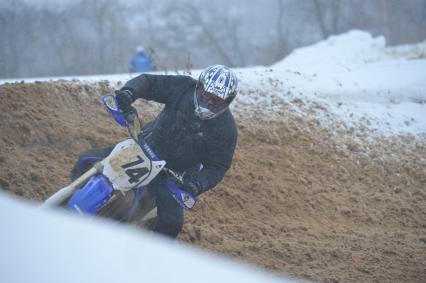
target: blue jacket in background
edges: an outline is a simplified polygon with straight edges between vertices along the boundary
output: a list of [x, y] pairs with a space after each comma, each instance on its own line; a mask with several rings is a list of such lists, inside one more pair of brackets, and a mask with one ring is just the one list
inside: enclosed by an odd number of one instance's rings
[[145, 52], [141, 51], [140, 51], [136, 53], [131, 60], [130, 65], [131, 63], [131, 71], [134, 72], [146, 72], [150, 71], [151, 67], [152, 60], [151, 59]]

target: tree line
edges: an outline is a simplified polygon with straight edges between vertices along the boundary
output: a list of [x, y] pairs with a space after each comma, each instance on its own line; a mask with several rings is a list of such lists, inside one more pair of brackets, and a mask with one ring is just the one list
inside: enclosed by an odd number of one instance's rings
[[172, 71], [190, 68], [201, 68], [209, 64], [220, 63], [235, 67], [271, 64], [281, 59], [295, 48], [313, 43], [329, 36], [357, 28], [369, 31], [374, 35], [383, 34], [391, 45], [426, 40], [426, 0], [372, 0], [368, 1], [346, 0], [277, 0], [271, 1], [217, 0], [183, 1], [159, 0], [155, 1], [93, 0], [69, 1], [73, 3], [51, 2], [41, 3], [21, 0], [3, 0], [0, 4], [0, 78], [16, 77], [78, 75], [127, 72], [130, 59], [137, 45], [143, 45], [153, 57], [155, 68]]

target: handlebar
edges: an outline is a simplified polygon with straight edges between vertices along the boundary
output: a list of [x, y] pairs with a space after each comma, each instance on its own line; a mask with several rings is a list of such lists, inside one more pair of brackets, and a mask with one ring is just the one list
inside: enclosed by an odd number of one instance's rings
[[123, 127], [127, 127], [130, 135], [136, 142], [138, 142], [138, 138], [141, 132], [141, 124], [138, 115], [137, 111], [134, 107], [130, 107], [124, 111], [120, 110], [114, 94], [111, 93], [101, 97], [101, 101], [104, 106], [109, 113], [111, 113], [115, 120], [119, 125]]
[[[114, 94], [110, 93], [102, 97], [101, 100], [102, 104], [104, 105], [108, 112], [110, 112], [118, 124], [123, 127], [127, 127], [129, 133], [133, 140], [146, 152], [148, 152], [151, 158], [158, 159], [158, 158], [152, 151], [149, 146], [143, 138], [141, 134], [142, 130], [141, 124], [138, 115], [137, 110], [131, 106], [124, 111], [120, 110]], [[185, 208], [190, 210], [195, 204], [196, 198], [189, 193], [177, 187], [176, 184], [183, 185], [184, 173], [182, 174], [176, 172], [164, 166], [163, 169], [174, 181], [174, 187], [169, 187], [173, 197]]]
[[137, 111], [134, 107], [130, 107], [123, 112], [124, 119], [126, 120], [127, 124], [127, 128], [130, 136], [138, 143], [139, 143], [139, 137], [142, 131], [141, 128], [141, 124], [138, 115]]

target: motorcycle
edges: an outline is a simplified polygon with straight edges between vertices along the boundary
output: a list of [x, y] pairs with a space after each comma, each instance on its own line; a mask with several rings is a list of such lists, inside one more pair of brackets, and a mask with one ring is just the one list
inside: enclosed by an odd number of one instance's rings
[[196, 202], [195, 197], [181, 188], [184, 175], [167, 168], [165, 160], [161, 160], [145, 140], [146, 134], [142, 128], [136, 108], [124, 114], [120, 109], [113, 93], [101, 97], [101, 102], [119, 125], [127, 128], [131, 138], [118, 143], [107, 157], [99, 161], [91, 168], [67, 186], [61, 189], [48, 198], [42, 205], [43, 208], [56, 207], [63, 207], [80, 215], [88, 215], [105, 217], [124, 222], [133, 222], [140, 226], [151, 229], [156, 218], [156, 210], [155, 199], [146, 187], [153, 181], [158, 174], [165, 172], [168, 176], [168, 191], [184, 209], [191, 211]]

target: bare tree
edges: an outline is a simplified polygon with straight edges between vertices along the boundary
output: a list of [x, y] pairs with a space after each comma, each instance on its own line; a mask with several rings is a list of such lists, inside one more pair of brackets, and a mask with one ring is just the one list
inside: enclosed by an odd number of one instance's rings
[[421, 14], [420, 20], [420, 24], [422, 32], [422, 36], [426, 41], [426, 1], [423, 1], [422, 13]]
[[202, 32], [203, 34], [209, 41], [214, 48], [222, 58], [225, 64], [232, 67], [234, 65], [233, 61], [223, 47], [223, 43], [222, 45], [217, 38], [217, 36], [210, 25], [209, 26], [202, 17], [200, 17], [199, 9], [198, 9], [191, 3], [192, 4], [188, 4], [186, 8], [188, 12], [189, 17], [191, 18], [192, 22], [198, 25], [202, 28]]
[[137, 45], [143, 45], [150, 50], [159, 69], [183, 69], [189, 66], [197, 68], [217, 62], [233, 66], [241, 66], [258, 64], [267, 65], [277, 61], [295, 48], [313, 43], [330, 35], [356, 28], [370, 31], [373, 35], [384, 34], [390, 44], [395, 44], [418, 41], [426, 39], [426, 0], [375, 0], [367, 1], [345, 0], [299, 0], [253, 1], [236, 0], [229, 2], [225, 0], [210, 1], [206, 0], [195, 1], [187, 0], [178, 1], [166, 0], [149, 1], [101, 0], [58, 1], [46, 3], [22, 0], [2, 0], [0, 4], [0, 77], [11, 77], [113, 73], [127, 71], [130, 58]]
[[384, 28], [384, 36], [387, 38], [389, 38], [390, 32], [390, 26], [389, 15], [389, 11], [388, 0], [381, 0], [380, 3], [381, 7], [383, 24]]
[[340, 0], [328, 0], [324, 1], [318, 0], [312, 0], [314, 5], [315, 16], [316, 16], [323, 38], [327, 38], [329, 36], [333, 34], [337, 34], [338, 32], [339, 15], [340, 9]]
[[277, 28], [277, 50], [275, 55], [276, 59], [280, 59], [284, 57], [285, 54], [287, 54], [288, 50], [287, 51], [288, 46], [287, 29], [283, 29], [285, 17], [285, 13], [284, 12], [286, 8], [285, 5], [284, 0], [278, 0], [278, 7]]
[[246, 62], [245, 53], [241, 45], [242, 42], [244, 42], [241, 38], [240, 34], [238, 30], [240, 25], [239, 21], [236, 19], [227, 19], [226, 22], [228, 22], [229, 30], [228, 28], [229, 39], [231, 42], [232, 49], [236, 55], [236, 56], [232, 57], [234, 58], [233, 63], [237, 66], [242, 66], [246, 65]]
[[13, 1], [8, 1], [8, 8], [0, 10], [1, 33], [0, 40], [1, 45], [0, 54], [0, 61], [2, 66], [1, 70], [2, 75], [8, 77], [13, 75], [19, 72], [20, 60], [20, 46], [18, 46], [21, 39], [22, 33], [19, 32], [22, 26], [21, 19], [21, 14], [26, 12], [25, 8], [18, 13], [19, 4]]

